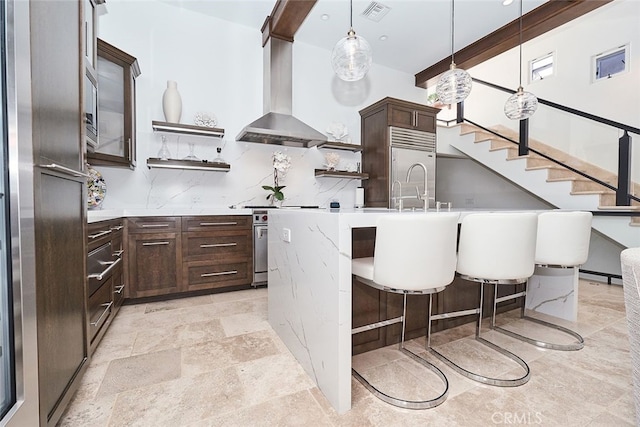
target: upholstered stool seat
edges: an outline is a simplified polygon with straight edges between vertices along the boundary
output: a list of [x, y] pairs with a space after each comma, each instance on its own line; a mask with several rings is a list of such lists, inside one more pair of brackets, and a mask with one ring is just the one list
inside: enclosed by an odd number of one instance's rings
[[456, 262], [456, 242], [458, 214], [444, 213], [406, 213], [384, 215], [377, 221], [374, 257], [352, 259], [352, 272], [358, 281], [375, 288], [387, 292], [399, 293], [403, 295], [403, 309], [402, 316], [351, 329], [354, 334], [402, 322], [402, 331], [399, 350], [435, 373], [441, 380], [444, 386], [444, 391], [432, 399], [417, 401], [412, 401], [390, 396], [379, 390], [353, 368], [352, 373], [372, 394], [384, 401], [395, 406], [412, 409], [425, 409], [434, 407], [444, 402], [448, 394], [448, 381], [441, 369], [404, 347], [407, 295], [412, 294], [426, 294], [431, 295], [444, 289], [454, 279]]
[[429, 329], [433, 320], [451, 318], [473, 314], [477, 315], [475, 339], [483, 344], [516, 362], [525, 371], [523, 376], [513, 379], [491, 378], [468, 370], [448, 358], [432, 347], [428, 335], [427, 348], [434, 355], [463, 376], [488, 385], [507, 387], [518, 386], [528, 382], [530, 375], [530, 370], [527, 364], [518, 356], [480, 337], [483, 315], [484, 293], [484, 285], [517, 284], [525, 282], [534, 272], [534, 260], [537, 220], [536, 213], [476, 213], [465, 216], [462, 221], [458, 252], [457, 273], [464, 279], [480, 283], [480, 303], [478, 308], [434, 315], [429, 313]]
[[[591, 212], [552, 211], [541, 213], [538, 217], [535, 258], [536, 265], [551, 268], [577, 268], [587, 260], [588, 256], [591, 231], [592, 216]], [[525, 299], [527, 292], [527, 283], [524, 291], [498, 298], [494, 296], [494, 314], [496, 303], [522, 297], [521, 318], [559, 331], [574, 338], [574, 342], [569, 344], [560, 344], [547, 342], [531, 338], [496, 325], [494, 315], [492, 319], [491, 327], [496, 330], [512, 337], [542, 348], [567, 351], [580, 350], [584, 345], [584, 340], [579, 334], [565, 327], [525, 315]]]

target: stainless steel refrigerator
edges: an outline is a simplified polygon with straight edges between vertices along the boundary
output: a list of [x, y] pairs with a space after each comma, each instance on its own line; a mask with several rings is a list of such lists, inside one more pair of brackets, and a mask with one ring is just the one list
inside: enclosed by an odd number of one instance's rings
[[390, 152], [389, 208], [396, 208], [401, 197], [403, 209], [424, 208], [424, 202], [418, 196], [424, 197], [425, 191], [425, 175], [422, 166], [414, 167], [409, 178], [407, 174], [412, 165], [417, 164], [423, 165], [426, 169], [427, 196], [429, 200], [429, 207], [435, 207], [436, 134], [432, 133], [395, 127], [390, 127]]

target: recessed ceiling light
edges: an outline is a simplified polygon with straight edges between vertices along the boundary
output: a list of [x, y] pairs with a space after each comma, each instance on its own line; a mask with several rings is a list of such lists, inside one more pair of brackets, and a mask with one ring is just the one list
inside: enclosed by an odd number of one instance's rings
[[325, 21], [329, 20], [330, 16], [327, 14], [322, 14], [321, 17], [322, 20]]
[[513, 3], [513, 0], [503, 0], [503, 3], [502, 1], [503, 6], [507, 6]]
[[384, 41], [385, 41], [389, 38], [388, 37], [387, 35], [381, 35], [379, 38], [379, 40]]

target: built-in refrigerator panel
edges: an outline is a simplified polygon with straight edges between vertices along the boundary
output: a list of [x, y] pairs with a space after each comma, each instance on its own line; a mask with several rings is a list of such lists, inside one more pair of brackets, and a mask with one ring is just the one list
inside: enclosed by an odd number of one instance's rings
[[436, 155], [435, 148], [436, 134], [394, 127], [390, 127], [390, 171], [389, 194], [389, 207], [394, 209], [398, 206], [397, 201], [402, 198], [403, 209], [424, 208], [424, 202], [417, 195], [424, 195], [425, 176], [423, 168], [419, 166], [414, 167], [409, 178], [407, 174], [412, 165], [417, 164], [423, 165], [426, 169], [427, 194], [429, 199], [429, 207], [435, 207], [435, 177]]

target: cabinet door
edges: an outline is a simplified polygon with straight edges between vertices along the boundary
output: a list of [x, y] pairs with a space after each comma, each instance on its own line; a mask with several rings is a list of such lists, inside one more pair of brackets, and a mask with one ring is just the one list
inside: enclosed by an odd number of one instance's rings
[[74, 180], [42, 173], [36, 178], [35, 231], [36, 263], [39, 384], [41, 415], [44, 425], [47, 419], [54, 422], [64, 409], [65, 394], [87, 360], [85, 312], [85, 260], [84, 233], [82, 225], [85, 184]]
[[135, 147], [135, 78], [139, 73], [136, 59], [103, 41], [98, 38], [97, 49], [98, 100], [98, 144], [94, 151], [87, 154], [90, 164], [99, 165], [120, 166], [134, 168], [136, 164]]
[[178, 267], [181, 263], [181, 253], [180, 249], [181, 239], [179, 233], [158, 233], [156, 234], [131, 234], [129, 238], [128, 247], [130, 296], [135, 298], [175, 293], [181, 291], [181, 275]]
[[418, 130], [434, 133], [436, 132], [436, 118], [435, 114], [426, 111], [416, 110], [415, 117], [416, 122], [415, 125], [415, 129]]
[[391, 104], [389, 107], [389, 125], [398, 127], [414, 129], [415, 127], [415, 109], [407, 107], [396, 105]]

